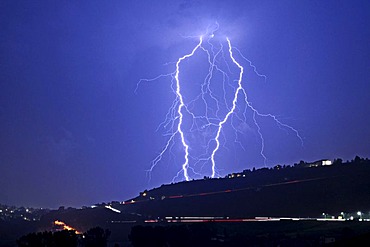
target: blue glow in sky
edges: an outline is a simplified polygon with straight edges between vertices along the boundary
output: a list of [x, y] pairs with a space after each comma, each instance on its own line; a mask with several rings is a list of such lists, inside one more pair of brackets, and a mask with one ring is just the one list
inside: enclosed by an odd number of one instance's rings
[[[267, 80], [252, 71], [252, 67], [236, 53], [246, 70], [245, 85], [249, 100], [260, 112], [275, 114], [279, 120], [297, 129], [303, 138], [304, 148], [295, 134], [288, 130], [280, 129], [272, 119], [261, 119], [259, 123], [263, 134], [267, 166], [328, 158], [352, 159], [356, 155], [370, 157], [370, 111], [369, 105], [370, 51], [370, 1], [155, 1], [112, 1], [108, 2], [92, 1], [81, 3], [63, 1], [51, 3], [47, 1], [1, 1], [0, 6], [0, 191], [0, 203], [17, 205], [50, 207], [87, 205], [98, 202], [126, 199], [145, 189], [171, 182], [181, 166], [180, 159], [167, 155], [152, 173], [152, 180], [148, 182], [147, 170], [151, 167], [151, 162], [162, 149], [168, 138], [158, 126], [162, 123], [174, 99], [168, 77], [141, 84], [135, 95], [135, 88], [140, 78], [154, 78], [160, 74], [173, 73], [177, 59], [192, 51], [199, 39], [190, 37], [199, 37], [209, 25], [217, 21], [221, 25], [215, 38], [229, 37], [233, 45], [256, 66], [259, 73], [267, 76]], [[218, 158], [220, 175], [264, 165], [264, 159], [260, 154], [261, 144], [250, 117], [246, 122], [239, 126], [242, 132], [239, 136], [243, 146], [229, 142]], [[185, 74], [201, 78], [207, 69], [206, 55], [199, 53], [192, 62], [184, 63]], [[182, 151], [182, 145], [173, 147], [174, 154]], [[225, 131], [224, 136], [235, 136], [234, 131]], [[183, 90], [188, 96], [193, 92], [190, 87]], [[237, 67], [230, 70], [237, 76]]]

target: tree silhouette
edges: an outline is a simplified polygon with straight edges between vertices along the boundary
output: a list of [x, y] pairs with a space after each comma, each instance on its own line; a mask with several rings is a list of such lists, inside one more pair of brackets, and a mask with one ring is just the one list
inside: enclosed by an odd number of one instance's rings
[[51, 232], [47, 232], [31, 233], [27, 235], [23, 236], [18, 240], [17, 241], [17, 245], [20, 247], [44, 247], [42, 246], [49, 247], [66, 247], [64, 246], [72, 247], [76, 247], [77, 245], [77, 236], [75, 232], [73, 231], [64, 230], [62, 231], [53, 233]]
[[69, 246], [74, 247], [72, 246], [77, 246], [77, 236], [75, 232], [76, 231], [72, 231], [62, 230], [64, 231], [55, 232], [53, 238], [54, 236], [54, 239], [55, 247], [62, 247]]
[[110, 230], [104, 230], [100, 227], [96, 227], [89, 230], [84, 234], [84, 238], [81, 239], [81, 235], [77, 235], [75, 231], [70, 231], [66, 230], [55, 232], [47, 232], [31, 233], [27, 235], [23, 236], [16, 241], [18, 246], [19, 247], [75, 247], [79, 246], [92, 247], [106, 247], [108, 238], [110, 235]]
[[107, 241], [109, 237], [111, 232], [107, 229], [105, 230], [99, 227], [95, 227], [87, 231], [84, 235], [84, 246], [89, 247], [106, 247], [107, 245]]

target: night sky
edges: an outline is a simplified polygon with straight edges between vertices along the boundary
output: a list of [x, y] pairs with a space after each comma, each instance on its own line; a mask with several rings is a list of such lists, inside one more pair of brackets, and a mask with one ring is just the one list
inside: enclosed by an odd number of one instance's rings
[[[219, 23], [219, 30], [214, 34], [221, 39], [227, 35], [244, 56], [251, 60], [259, 72], [267, 76], [267, 80], [256, 75], [246, 61], [235, 55], [245, 68], [246, 72], [243, 82], [248, 92], [248, 98], [259, 111], [274, 114], [283, 122], [297, 129], [303, 138], [304, 146], [292, 131], [280, 127], [269, 118], [260, 118], [259, 122], [264, 139], [267, 166], [333, 158], [352, 159], [356, 155], [370, 158], [370, 1], [292, 1], [151, 1], [0, 1], [0, 203], [4, 204], [42, 207], [79, 206], [115, 200], [124, 200], [137, 195], [140, 191], [169, 183], [180, 169], [183, 161], [182, 148], [177, 137], [171, 154], [167, 152], [154, 169], [150, 180], [147, 172], [153, 159], [159, 154], [168, 139], [165, 128], [158, 128], [175, 98], [171, 88], [171, 79], [167, 78], [141, 83], [135, 94], [135, 89], [139, 80], [173, 72], [178, 58], [191, 52], [199, 40], [193, 37], [205, 33], [208, 27]], [[254, 126], [249, 119], [239, 130], [238, 138], [245, 150], [236, 142], [234, 131], [224, 130], [221, 150], [216, 156], [219, 175], [224, 176], [229, 173], [264, 166], [264, 160], [260, 153], [261, 143]], [[200, 51], [198, 55], [187, 62], [182, 79], [192, 81], [208, 67]], [[201, 175], [210, 176], [209, 164], [204, 164]], [[184, 91], [192, 89], [192, 85], [183, 84]], [[181, 173], [177, 181], [184, 179]], [[192, 153], [201, 152], [193, 148]]]

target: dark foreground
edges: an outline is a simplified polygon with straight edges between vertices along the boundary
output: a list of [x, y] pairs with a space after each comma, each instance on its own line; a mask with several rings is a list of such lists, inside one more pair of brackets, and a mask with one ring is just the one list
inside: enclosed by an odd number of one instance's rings
[[369, 246], [370, 236], [370, 223], [358, 222], [327, 222], [307, 221], [303, 222], [289, 221], [281, 221], [277, 222], [254, 222], [232, 223], [208, 223], [178, 224], [162, 224], [133, 226], [129, 238], [133, 246], [267, 246], [350, 246]]
[[[107, 246], [215, 246], [324, 246], [369, 246], [370, 240], [370, 222], [349, 221], [339, 222], [303, 221], [281, 220], [282, 221], [240, 222], [223, 222], [185, 223], [144, 223], [140, 224], [128, 223], [108, 223], [101, 227], [109, 230], [110, 234], [107, 242]], [[4, 239], [0, 240], [0, 246], [17, 246], [14, 236], [21, 237], [14, 232], [11, 239]], [[77, 246], [83, 246], [80, 241]], [[95, 246], [105, 246], [103, 245], [92, 245]], [[2, 236], [6, 236], [3, 231]]]

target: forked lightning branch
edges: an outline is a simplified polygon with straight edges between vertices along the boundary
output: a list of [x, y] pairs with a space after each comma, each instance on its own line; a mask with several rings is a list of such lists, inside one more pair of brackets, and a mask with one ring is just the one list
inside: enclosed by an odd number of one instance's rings
[[[176, 175], [173, 180], [184, 178], [187, 181], [193, 178], [198, 178], [205, 175], [213, 178], [219, 176], [217, 165], [220, 149], [227, 149], [225, 144], [231, 131], [225, 131], [225, 127], [231, 129], [233, 134], [232, 140], [243, 148], [241, 141], [241, 132], [238, 126], [249, 119], [253, 124], [259, 140], [259, 153], [266, 163], [267, 158], [264, 151], [265, 147], [265, 142], [259, 122], [259, 118], [271, 118], [280, 127], [288, 130], [295, 134], [303, 144], [302, 138], [296, 129], [280, 121], [275, 115], [258, 111], [249, 100], [245, 85], [246, 79], [244, 75], [246, 68], [250, 69], [258, 76], [266, 79], [266, 76], [257, 72], [256, 68], [238, 49], [233, 47], [229, 37], [221, 38], [214, 34], [217, 29], [200, 37], [194, 48], [176, 61], [174, 72], [167, 74], [162, 74], [152, 79], [141, 79], [137, 86], [143, 82], [153, 82], [163, 77], [170, 78], [169, 85], [175, 98], [167, 113], [165, 120], [159, 125], [166, 130], [167, 141], [152, 162], [148, 172], [151, 173], [163, 159], [165, 155], [174, 154], [173, 147], [181, 147], [181, 164]], [[199, 62], [199, 58], [195, 56], [201, 52], [206, 59], [202, 79], [195, 78], [197, 73], [182, 69], [193, 62]], [[198, 93], [189, 93], [188, 87], [196, 88]], [[243, 66], [244, 62], [248, 62], [248, 67]], [[193, 67], [198, 70], [203, 69], [202, 65], [198, 68]]]

